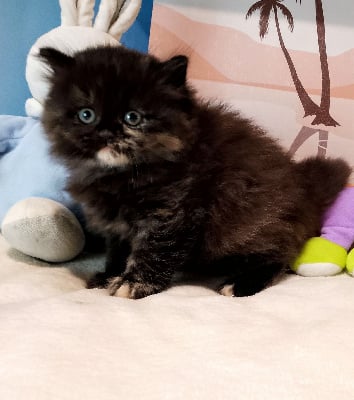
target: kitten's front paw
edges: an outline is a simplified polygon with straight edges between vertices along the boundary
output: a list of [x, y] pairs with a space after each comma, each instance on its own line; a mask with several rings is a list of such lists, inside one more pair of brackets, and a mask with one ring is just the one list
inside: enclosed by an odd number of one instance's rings
[[251, 286], [237, 286], [236, 284], [232, 283], [225, 283], [225, 284], [220, 287], [219, 286], [218, 293], [224, 296], [231, 297], [246, 297], [251, 296], [257, 293], [260, 289], [259, 290], [255, 289]]
[[234, 288], [234, 284], [223, 284], [218, 290], [219, 294], [223, 295], [224, 296], [231, 297], [235, 297]]
[[115, 296], [120, 297], [132, 299], [138, 299], [154, 294], [158, 293], [162, 290], [158, 286], [143, 282], [129, 280], [123, 277], [115, 277], [110, 279], [107, 288], [111, 296]]

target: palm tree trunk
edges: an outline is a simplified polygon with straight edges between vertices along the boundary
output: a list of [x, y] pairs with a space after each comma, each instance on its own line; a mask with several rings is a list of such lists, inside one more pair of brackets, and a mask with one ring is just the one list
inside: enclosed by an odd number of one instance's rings
[[278, 36], [281, 48], [283, 52], [289, 67], [291, 75], [293, 81], [299, 98], [303, 107], [305, 113], [304, 117], [311, 115], [317, 115], [320, 110], [319, 106], [311, 99], [306, 91], [303, 86], [297, 74], [294, 64], [288, 51], [283, 40], [279, 24], [277, 10], [276, 6], [273, 6], [273, 9]]
[[303, 126], [300, 130], [290, 147], [288, 151], [289, 155], [293, 157], [299, 148], [311, 137], [317, 133], [319, 134], [319, 138], [317, 152], [318, 157], [326, 157], [327, 148], [328, 140], [328, 132], [317, 128], [313, 128], [305, 126]]
[[320, 112], [316, 116], [312, 124], [323, 124], [327, 126], [335, 126], [340, 125], [329, 115], [330, 105], [330, 78], [327, 57], [326, 45], [325, 36], [325, 26], [323, 9], [322, 4], [322, 0], [315, 0], [316, 12], [316, 21], [317, 29], [318, 45], [320, 58], [322, 78], [322, 88], [320, 108]]
[[319, 136], [318, 151], [317, 155], [320, 157], [326, 157], [327, 148], [328, 144], [329, 132], [324, 130], [319, 130]]

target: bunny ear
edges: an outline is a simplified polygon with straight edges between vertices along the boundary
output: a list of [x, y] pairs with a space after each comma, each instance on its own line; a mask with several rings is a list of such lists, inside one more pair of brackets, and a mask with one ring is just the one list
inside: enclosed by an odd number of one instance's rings
[[59, 0], [59, 2], [61, 9], [61, 25], [64, 26], [77, 26], [78, 24], [78, 16], [77, 1], [75, 0]]
[[[115, 38], [119, 40], [124, 32], [130, 27], [135, 20], [140, 10], [142, 0], [101, 0], [99, 10], [94, 24], [94, 28], [110, 34]], [[61, 11], [61, 26], [84, 26], [91, 27], [93, 22], [95, 0], [59, 0]]]
[[102, 0], [99, 9], [95, 22], [94, 27], [102, 31], [107, 32], [112, 35], [115, 39], [119, 40], [123, 33], [131, 26], [139, 12], [141, 5], [141, 0]]
[[78, 25], [80, 26], [84, 26], [91, 27], [92, 25], [93, 18], [94, 14], [94, 8], [95, 0], [76, 0], [78, 12]]
[[60, 5], [61, 9], [61, 26], [92, 26], [92, 22], [94, 11], [94, 6], [95, 0], [59, 0]]
[[115, 13], [117, 8], [122, 0], [101, 0], [101, 1], [97, 15], [95, 20], [94, 27], [95, 28], [99, 30], [104, 32], [108, 32], [111, 22], [112, 18]]
[[119, 8], [115, 14], [113, 18], [108, 32], [119, 41], [124, 32], [126, 32], [129, 28], [134, 22], [140, 10], [142, 1], [140, 0], [124, 0]]

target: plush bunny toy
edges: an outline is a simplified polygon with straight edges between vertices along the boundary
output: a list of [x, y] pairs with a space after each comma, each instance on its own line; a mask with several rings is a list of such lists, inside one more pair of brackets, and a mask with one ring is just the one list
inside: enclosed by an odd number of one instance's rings
[[48, 69], [38, 56], [40, 48], [50, 46], [70, 55], [76, 51], [100, 45], [118, 46], [121, 36], [132, 24], [138, 15], [141, 5], [141, 0], [101, 0], [97, 15], [94, 20], [94, 0], [59, 0], [61, 11], [61, 25], [40, 37], [31, 48], [27, 58], [26, 77], [32, 97], [26, 101], [26, 112], [29, 117], [0, 116], [0, 221], [2, 234], [12, 247], [28, 255], [50, 262], [62, 262], [70, 260], [82, 251], [85, 241], [85, 237], [80, 209], [72, 200], [65, 190], [67, 171], [50, 156], [48, 143], [43, 131], [40, 119], [45, 99], [49, 90], [47, 79]]

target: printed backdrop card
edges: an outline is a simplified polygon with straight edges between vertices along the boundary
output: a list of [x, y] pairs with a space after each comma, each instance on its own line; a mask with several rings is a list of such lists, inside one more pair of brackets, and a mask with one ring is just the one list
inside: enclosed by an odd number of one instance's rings
[[354, 137], [354, 3], [349, 0], [338, 2], [330, 0], [311, 0], [307, 1], [279, 0], [239, 0], [200, 1], [196, 0], [161, 0], [154, 3], [150, 42], [150, 51], [160, 57], [165, 58], [178, 53], [188, 54], [190, 58], [189, 75], [201, 96], [225, 100], [264, 127], [298, 158], [313, 154], [344, 157], [353, 165]]

